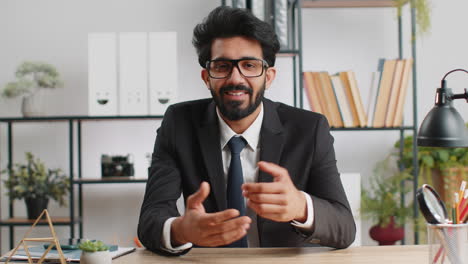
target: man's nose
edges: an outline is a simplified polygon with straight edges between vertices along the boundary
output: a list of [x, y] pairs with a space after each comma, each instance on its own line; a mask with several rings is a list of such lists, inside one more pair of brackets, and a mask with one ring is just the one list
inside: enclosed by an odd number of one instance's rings
[[238, 84], [239, 83], [243, 83], [245, 80], [244, 76], [241, 73], [238, 67], [236, 66], [234, 66], [230, 75], [228, 79], [228, 80], [230, 83], [234, 83]]

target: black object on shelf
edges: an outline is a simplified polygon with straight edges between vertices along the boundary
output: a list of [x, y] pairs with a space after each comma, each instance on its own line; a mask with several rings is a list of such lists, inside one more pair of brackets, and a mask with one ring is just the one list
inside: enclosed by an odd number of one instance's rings
[[131, 161], [131, 155], [123, 156], [112, 156], [103, 154], [101, 157], [101, 175], [103, 178], [108, 177], [125, 177], [134, 176], [134, 165]]

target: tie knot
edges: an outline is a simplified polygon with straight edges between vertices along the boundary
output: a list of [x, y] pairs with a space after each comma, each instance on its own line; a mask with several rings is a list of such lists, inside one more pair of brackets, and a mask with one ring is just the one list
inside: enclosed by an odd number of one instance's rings
[[237, 137], [238, 136], [234, 136], [229, 140], [228, 145], [230, 149], [232, 154], [240, 154], [240, 153], [247, 143], [245, 139], [241, 136]]

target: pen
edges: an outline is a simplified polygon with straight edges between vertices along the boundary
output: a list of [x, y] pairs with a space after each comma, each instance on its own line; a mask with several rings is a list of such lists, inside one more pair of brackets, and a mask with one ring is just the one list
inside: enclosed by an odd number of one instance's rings
[[454, 193], [453, 209], [452, 212], [453, 223], [455, 224], [459, 223], [458, 222], [459, 215], [458, 208], [459, 193]]
[[468, 192], [464, 191], [464, 194], [462, 199], [459, 205], [459, 208], [460, 212], [464, 210], [465, 209], [468, 197]]
[[461, 183], [459, 191], [459, 196], [460, 198], [464, 196], [464, 191], [466, 187], [467, 182], [463, 180]]

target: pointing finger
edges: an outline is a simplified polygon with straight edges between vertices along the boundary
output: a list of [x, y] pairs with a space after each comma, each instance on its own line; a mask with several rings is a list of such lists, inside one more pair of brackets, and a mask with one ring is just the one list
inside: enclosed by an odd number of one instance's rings
[[274, 163], [262, 161], [261, 160], [258, 164], [260, 170], [265, 172], [273, 176], [275, 182], [280, 181], [287, 179], [289, 179], [289, 175], [288, 171], [284, 168]]

